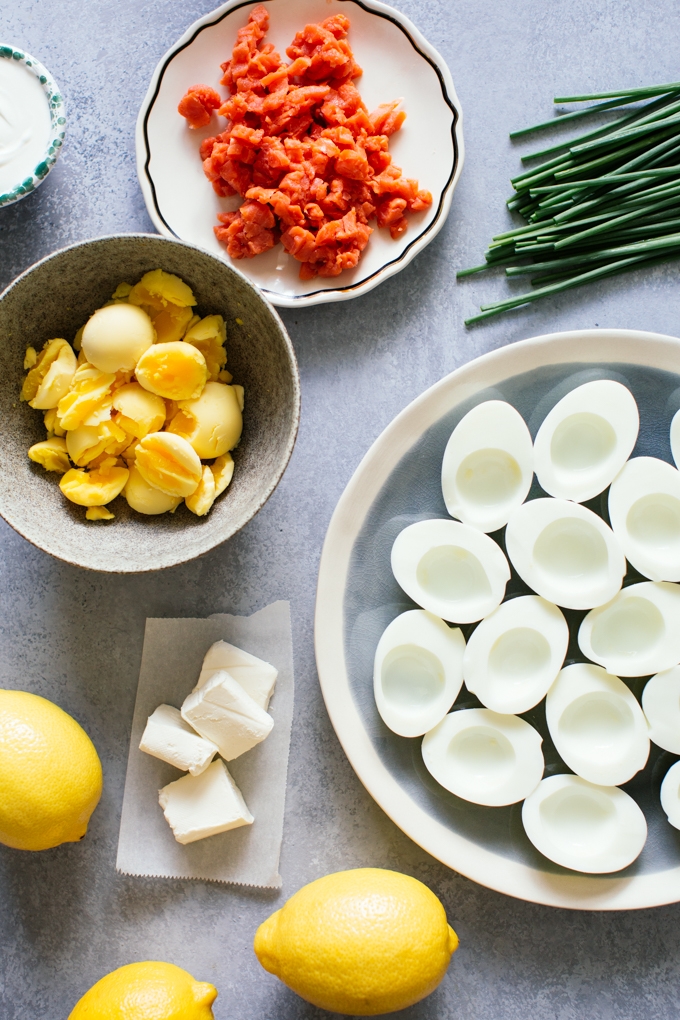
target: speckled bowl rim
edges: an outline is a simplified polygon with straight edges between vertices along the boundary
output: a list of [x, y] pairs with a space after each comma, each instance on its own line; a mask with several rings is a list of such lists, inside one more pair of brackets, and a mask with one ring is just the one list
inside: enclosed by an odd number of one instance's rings
[[[462, 171], [465, 153], [463, 134], [463, 114], [450, 71], [444, 59], [406, 15], [380, 0], [350, 0], [364, 10], [390, 21], [402, 31], [421, 58], [431, 65], [439, 81], [444, 102], [452, 112], [451, 134], [453, 145], [453, 159], [448, 179], [438, 198], [437, 212], [434, 218], [406, 247], [400, 255], [384, 264], [369, 277], [356, 283], [301, 294], [287, 295], [264, 289], [270, 302], [280, 307], [297, 308], [348, 300], [365, 294], [406, 267], [440, 232], [450, 213], [453, 195]], [[136, 130], [136, 153], [138, 178], [149, 216], [158, 232], [169, 238], [177, 237], [162, 215], [150, 169], [151, 151], [148, 137], [147, 124], [167, 67], [178, 53], [190, 45], [202, 30], [220, 22], [226, 15], [235, 10], [254, 6], [258, 0], [228, 0], [224, 4], [195, 21], [163, 56], [155, 69], [138, 115]]]
[[[95, 242], [127, 238], [159, 240], [198, 251], [229, 271], [237, 274], [267, 307], [279, 325], [291, 368], [294, 402], [294, 411], [287, 444], [278, 469], [266, 491], [252, 511], [248, 519], [243, 521], [230, 535], [207, 543], [205, 547], [178, 558], [169, 563], [151, 567], [141, 567], [137, 570], [107, 570], [106, 573], [125, 574], [149, 573], [170, 568], [194, 560], [227, 541], [253, 519], [266, 503], [279, 483], [289, 463], [298, 434], [301, 410], [301, 386], [296, 354], [284, 323], [271, 303], [257, 286], [236, 268], [229, 266], [204, 249], [175, 238], [167, 238], [154, 234], [133, 232], [103, 235], [79, 241], [54, 251], [27, 268], [0, 293], [0, 304], [13, 289], [36, 269], [70, 251]], [[0, 516], [19, 534], [37, 548], [61, 560], [79, 568], [101, 572], [101, 570], [79, 562], [66, 556], [58, 555], [49, 547], [26, 534], [20, 521], [0, 503]]]
[[488, 888], [527, 901], [560, 908], [601, 911], [647, 908], [680, 902], [680, 866], [654, 873], [621, 877], [616, 875], [556, 874], [502, 856], [451, 830], [411, 798], [377, 753], [354, 700], [347, 667], [344, 610], [347, 582], [355, 541], [374, 502], [399, 461], [437, 420], [474, 394], [519, 374], [545, 366], [579, 363], [615, 362], [619, 364], [640, 364], [680, 374], [680, 339], [666, 335], [629, 329], [583, 329], [545, 335], [513, 343], [472, 360], [425, 391], [396, 416], [369, 449], [342, 494], [330, 522], [321, 555], [315, 610], [315, 651], [321, 690], [333, 727], [356, 774], [375, 801], [405, 834], [444, 865]]
[[57, 82], [44, 65], [22, 49], [0, 42], [0, 59], [14, 60], [24, 64], [38, 79], [47, 98], [50, 111], [51, 129], [50, 139], [41, 159], [34, 169], [32, 174], [6, 192], [0, 193], [0, 208], [13, 204], [32, 192], [43, 182], [56, 162], [62, 148], [65, 135], [66, 121], [65, 103]]

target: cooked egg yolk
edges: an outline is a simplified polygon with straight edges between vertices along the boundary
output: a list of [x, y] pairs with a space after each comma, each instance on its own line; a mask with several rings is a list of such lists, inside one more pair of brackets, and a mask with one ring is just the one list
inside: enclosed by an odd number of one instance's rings
[[146, 481], [136, 466], [131, 466], [127, 483], [124, 490], [124, 495], [131, 508], [143, 514], [154, 515], [172, 511], [181, 503], [181, 497], [171, 496], [152, 486]]
[[112, 373], [122, 370], [133, 370], [142, 354], [152, 345], [155, 339], [154, 327], [148, 315], [140, 308], [124, 302], [111, 304], [97, 310], [85, 325], [81, 340], [82, 349], [89, 363], [103, 372]]
[[130, 436], [140, 439], [150, 432], [156, 432], [163, 428], [166, 418], [166, 406], [164, 400], [159, 396], [146, 390], [136, 382], [131, 382], [121, 387], [115, 391], [112, 402], [113, 408], [120, 413], [117, 422]]
[[84, 423], [110, 395], [111, 388], [115, 381], [115, 375], [102, 372], [86, 362], [78, 368], [73, 378], [70, 389], [58, 403], [58, 414], [63, 428], [67, 430], [76, 428]]
[[70, 463], [65, 440], [57, 437], [53, 437], [45, 441], [36, 444], [29, 448], [28, 455], [31, 460], [39, 464], [49, 471], [64, 473], [70, 469]]
[[194, 307], [197, 302], [190, 287], [176, 275], [167, 273], [160, 269], [147, 272], [138, 283], [129, 292], [128, 299], [132, 304], [149, 306], [157, 311], [161, 311], [171, 305], [179, 307]]
[[24, 381], [21, 392], [21, 399], [27, 401], [31, 407], [44, 410], [56, 407], [60, 399], [67, 393], [77, 368], [76, 355], [65, 339], [54, 339], [47, 342], [37, 357], [34, 365], [29, 371]]
[[139, 382], [145, 389], [160, 396], [177, 401], [196, 399], [201, 393], [206, 383], [208, 375], [205, 359], [198, 349], [181, 341], [153, 345], [144, 353], [137, 364], [136, 375]]
[[189, 496], [185, 500], [187, 508], [197, 516], [203, 516], [209, 511], [214, 501], [216, 494], [216, 489], [214, 476], [209, 466], [204, 466], [201, 480], [196, 490]]
[[153, 316], [153, 322], [157, 337], [157, 342], [161, 343], [179, 341], [184, 337], [187, 327], [193, 318], [191, 308], [181, 308], [171, 305], [166, 309]]
[[82, 469], [72, 468], [64, 474], [59, 483], [62, 492], [70, 501], [83, 506], [102, 506], [114, 499], [123, 489], [128, 479], [129, 473], [128, 468], [112, 467], [105, 471], [99, 470], [88, 472]]
[[156, 432], [148, 435], [138, 442], [136, 449], [135, 463], [143, 478], [152, 486], [171, 496], [186, 497], [195, 491], [201, 480], [203, 466], [198, 456], [188, 442], [181, 437], [167, 432]]
[[66, 447], [71, 458], [76, 465], [81, 467], [93, 461], [103, 453], [116, 457], [129, 445], [130, 437], [118, 424], [112, 421], [108, 421], [97, 427], [81, 426], [66, 433]]
[[209, 315], [190, 326], [184, 337], [185, 342], [192, 344], [202, 353], [206, 361], [210, 380], [216, 381], [227, 360], [226, 352], [224, 347], [226, 340], [226, 325], [221, 315]]
[[234, 471], [234, 462], [230, 454], [228, 453], [219, 457], [212, 463], [211, 468], [215, 480], [216, 492], [216, 497], [220, 495], [228, 486], [232, 479]]
[[65, 436], [65, 431], [61, 426], [60, 420], [58, 416], [56, 407], [48, 410], [44, 414], [44, 422], [49, 438], [53, 435], [60, 437]]
[[217, 382], [208, 382], [199, 398], [195, 400], [180, 402], [179, 410], [168, 427], [169, 431], [182, 436], [188, 441], [201, 458], [208, 459], [223, 455], [238, 443], [242, 430], [242, 415], [237, 394], [234, 387]]
[[86, 519], [94, 521], [97, 520], [109, 520], [114, 519], [115, 515], [104, 506], [91, 506], [86, 511]]

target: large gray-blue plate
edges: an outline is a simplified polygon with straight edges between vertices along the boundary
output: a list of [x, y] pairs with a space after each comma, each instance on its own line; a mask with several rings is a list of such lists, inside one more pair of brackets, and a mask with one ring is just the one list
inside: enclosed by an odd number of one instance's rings
[[[399, 738], [384, 726], [375, 707], [372, 685], [373, 656], [381, 631], [395, 616], [414, 605], [394, 581], [388, 561], [392, 542], [402, 528], [417, 519], [446, 516], [439, 483], [442, 455], [451, 430], [469, 409], [487, 398], [506, 399], [523, 414], [533, 434], [548, 411], [566, 391], [591, 378], [614, 378], [627, 384], [637, 399], [641, 417], [640, 437], [633, 455], [651, 455], [670, 461], [669, 422], [680, 405], [680, 339], [657, 334], [625, 330], [589, 330], [552, 334], [523, 341], [484, 356], [453, 372], [419, 397], [394, 419], [366, 454], [339, 501], [328, 530], [320, 564], [315, 623], [316, 656], [323, 694], [334, 728], [355, 771], [376, 802], [409, 837], [449, 867], [486, 886], [515, 897], [555, 906], [593, 910], [647, 907], [680, 901], [680, 833], [669, 825], [659, 805], [659, 782], [676, 757], [653, 747], [648, 766], [625, 787], [647, 816], [649, 836], [636, 863], [616, 875], [587, 876], [553, 865], [530, 845], [521, 823], [521, 805], [490, 809], [462, 801], [441, 788], [427, 773], [420, 754], [420, 739]], [[567, 770], [551, 746], [541, 706], [526, 716], [543, 732], [548, 774]], [[645, 681], [628, 681], [638, 697]], [[507, 591], [521, 590], [521, 582], [514, 576]], [[479, 704], [463, 689], [459, 700]], [[572, 631], [580, 617], [572, 613]]]

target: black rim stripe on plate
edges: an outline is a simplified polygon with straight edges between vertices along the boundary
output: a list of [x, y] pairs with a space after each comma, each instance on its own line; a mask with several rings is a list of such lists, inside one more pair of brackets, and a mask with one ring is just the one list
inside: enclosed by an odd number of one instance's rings
[[[439, 81], [444, 101], [451, 110], [453, 115], [451, 130], [453, 149], [453, 163], [449, 177], [441, 192], [435, 216], [425, 229], [410, 242], [398, 257], [386, 263], [370, 275], [352, 284], [341, 287], [325, 288], [299, 295], [282, 295], [267, 288], [260, 288], [263, 292], [273, 297], [284, 296], [295, 301], [304, 300], [322, 293], [345, 292], [357, 289], [392, 265], [400, 263], [414, 245], [436, 225], [441, 216], [444, 200], [453, 180], [458, 164], [458, 149], [456, 131], [459, 115], [456, 107], [448, 95], [443, 77], [439, 68], [429, 55], [423, 52], [405, 27], [393, 16], [373, 9], [360, 0], [339, 0], [339, 2], [353, 3], [367, 12], [391, 22], [407, 37], [412, 46], [421, 57], [427, 61], [434, 70]], [[146, 153], [144, 171], [152, 192], [154, 207], [159, 218], [173, 236], [182, 240], [168, 224], [159, 207], [155, 185], [149, 170], [151, 155], [148, 133], [148, 121], [159, 93], [163, 78], [168, 66], [175, 56], [191, 45], [203, 30], [213, 27], [241, 8], [253, 6], [262, 0], [243, 0], [245, 1], [231, 8], [213, 21], [200, 26], [187, 42], [172, 51], [162, 66], [155, 89], [143, 121], [143, 130]]]

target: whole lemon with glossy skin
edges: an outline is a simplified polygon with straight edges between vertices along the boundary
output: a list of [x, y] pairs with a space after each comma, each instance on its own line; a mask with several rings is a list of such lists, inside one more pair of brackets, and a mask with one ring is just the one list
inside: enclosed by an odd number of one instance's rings
[[306, 885], [258, 928], [253, 948], [262, 966], [307, 1001], [323, 1009], [356, 1016], [376, 1015], [403, 1009], [430, 994], [442, 980], [459, 939], [447, 922], [444, 906], [426, 886], [412, 877], [388, 870], [367, 868], [334, 873]]
[[94, 984], [78, 1002], [70, 1014], [68, 1020], [213, 1020], [212, 1004], [219, 993], [212, 984], [197, 981], [186, 971], [170, 963], [147, 961], [127, 965], [113, 971]]
[[39, 696], [23, 691], [0, 689], [0, 842], [20, 850], [42, 850], [82, 839], [86, 832], [90, 817], [100, 799], [102, 788], [102, 769], [97, 753], [89, 737], [75, 720], [55, 704]]

